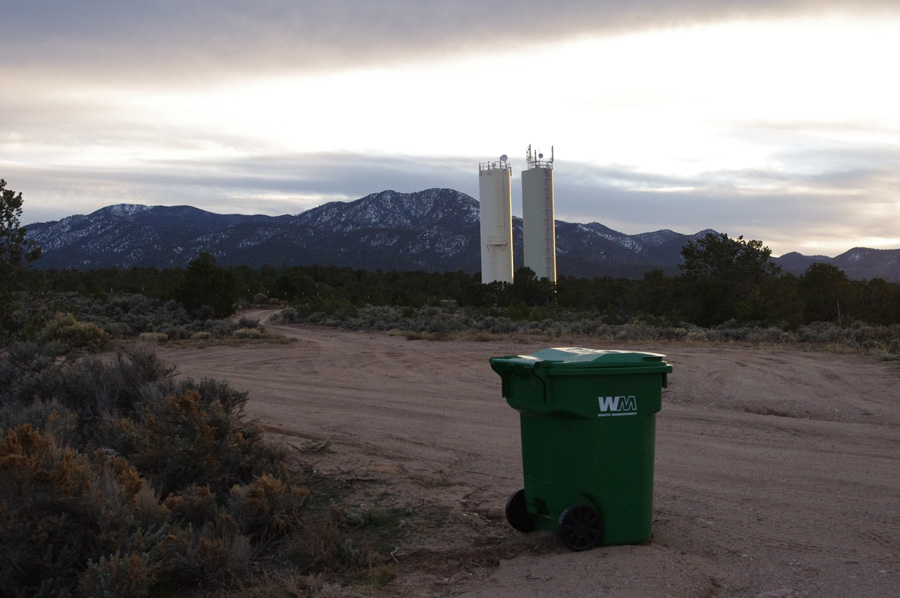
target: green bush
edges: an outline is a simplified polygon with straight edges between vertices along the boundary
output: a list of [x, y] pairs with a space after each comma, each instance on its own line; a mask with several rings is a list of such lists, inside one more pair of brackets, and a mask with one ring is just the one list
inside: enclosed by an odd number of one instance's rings
[[111, 338], [110, 334], [92, 322], [83, 322], [76, 320], [72, 314], [58, 313], [53, 320], [47, 324], [41, 336], [44, 343], [58, 341], [64, 345], [68, 350], [77, 349], [84, 349], [90, 351], [99, 351], [105, 347]]

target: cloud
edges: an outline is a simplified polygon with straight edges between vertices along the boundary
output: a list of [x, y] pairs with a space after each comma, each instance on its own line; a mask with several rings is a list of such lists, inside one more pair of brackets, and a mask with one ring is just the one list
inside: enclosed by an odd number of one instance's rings
[[[896, 52], [890, 25], [900, 14], [897, 0], [822, 0], [613, 0], [540, 2], [496, 0], [272, 1], [149, 0], [142, 2], [44, 0], [2, 4], [0, 20], [12, 35], [0, 57], [0, 73], [8, 83], [0, 101], [0, 174], [25, 196], [25, 221], [51, 220], [117, 203], [189, 204], [219, 212], [282, 214], [299, 212], [326, 201], [355, 199], [382, 190], [412, 191], [447, 186], [477, 197], [477, 164], [505, 151], [514, 156], [513, 210], [520, 214], [517, 155], [533, 140], [557, 143], [557, 217], [571, 221], [596, 221], [631, 234], [665, 227], [690, 234], [706, 227], [767, 242], [776, 252], [811, 247], [838, 254], [862, 236], [897, 240], [889, 225], [898, 221], [897, 95], [886, 66]], [[740, 27], [702, 28], [707, 23], [788, 19], [778, 27]], [[530, 78], [536, 65], [555, 75], [547, 87], [535, 86]], [[796, 44], [805, 21], [833, 19]], [[881, 11], [892, 19], [846, 23]], [[845, 33], [857, 41], [852, 52], [838, 44]]]
[[[37, 68], [61, 78], [82, 77], [199, 83], [225, 72], [309, 71], [351, 65], [368, 65], [433, 59], [451, 53], [484, 53], [519, 46], [525, 52], [534, 45], [578, 35], [610, 34], [725, 20], [787, 17], [799, 14], [819, 15], [846, 9], [846, 3], [830, 0], [812, 4], [803, 0], [689, 0], [675, 3], [668, 0], [597, 1], [559, 0], [551, 4], [534, 0], [448, 0], [440, 3], [417, 0], [383, 0], [375, 3], [352, 0], [281, 1], [195, 0], [188, 2], [161, 0], [144, 2], [43, 0], [39, 2], [6, 3], [0, 13], [6, 30], [15, 34], [14, 43], [4, 43], [5, 66], [16, 65], [19, 75]], [[854, 12], [899, 10], [894, 0], [856, 0], [851, 7]]]

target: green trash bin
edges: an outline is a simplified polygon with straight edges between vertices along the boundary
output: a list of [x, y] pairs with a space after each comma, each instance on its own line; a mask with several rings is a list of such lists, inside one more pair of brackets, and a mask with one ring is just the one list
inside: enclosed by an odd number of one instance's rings
[[511, 525], [522, 532], [540, 528], [557, 533], [568, 548], [581, 551], [596, 545], [636, 544], [651, 537], [655, 438], [655, 415], [661, 408], [661, 392], [672, 369], [661, 354], [577, 348], [552, 348], [529, 355], [490, 358], [491, 367], [502, 377], [502, 395], [520, 414], [524, 488], [512, 494], [506, 504], [506, 516]]

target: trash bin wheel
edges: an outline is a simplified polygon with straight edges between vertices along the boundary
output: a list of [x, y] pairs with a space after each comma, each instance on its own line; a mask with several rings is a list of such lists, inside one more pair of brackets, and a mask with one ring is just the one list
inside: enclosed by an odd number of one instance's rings
[[527, 510], [524, 489], [521, 489], [511, 494], [507, 501], [505, 509], [505, 513], [508, 523], [515, 529], [521, 532], [529, 532], [535, 529], [534, 523]]
[[564, 544], [573, 551], [581, 551], [591, 548], [600, 542], [602, 534], [602, 520], [600, 515], [593, 507], [583, 504], [576, 504], [563, 511], [558, 521], [557, 533]]

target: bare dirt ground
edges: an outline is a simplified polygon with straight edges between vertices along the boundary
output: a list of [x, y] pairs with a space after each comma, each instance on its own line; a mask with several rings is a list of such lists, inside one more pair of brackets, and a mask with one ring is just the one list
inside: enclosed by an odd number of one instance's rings
[[[653, 538], [643, 545], [596, 548], [582, 553], [569, 552], [549, 531], [520, 534], [507, 525], [501, 512], [508, 495], [523, 485], [518, 414], [501, 398], [500, 377], [489, 368], [489, 357], [530, 353], [552, 346], [587, 346], [580, 339], [429, 342], [385, 333], [361, 333], [319, 327], [266, 325], [267, 330], [296, 339], [295, 343], [210, 347], [159, 347], [159, 354], [186, 376], [217, 378], [251, 394], [247, 413], [266, 427], [272, 437], [297, 445], [328, 441], [333, 450], [308, 455], [314, 468], [344, 481], [362, 510], [387, 502], [417, 515], [393, 552], [398, 577], [386, 593], [407, 596], [492, 596], [741, 597], [900, 596], [900, 364], [865, 356], [726, 346], [670, 344], [588, 347], [661, 352], [674, 367], [657, 419]], [[266, 312], [245, 315], [265, 319]]]

